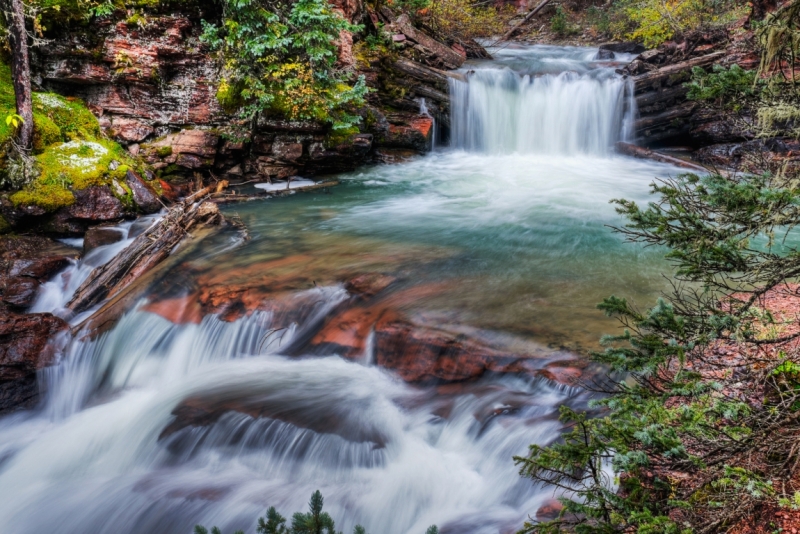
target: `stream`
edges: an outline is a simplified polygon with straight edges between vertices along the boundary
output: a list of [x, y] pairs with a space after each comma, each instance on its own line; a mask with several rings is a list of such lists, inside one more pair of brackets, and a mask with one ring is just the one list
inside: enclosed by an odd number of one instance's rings
[[[620, 197], [646, 203], [651, 180], [681, 172], [671, 166], [614, 155], [613, 142], [629, 139], [634, 110], [613, 63], [594, 62], [595, 49], [513, 45], [493, 52], [495, 61], [471, 61], [462, 69], [467, 81], [451, 81], [451, 145], [400, 164], [369, 167], [337, 177], [343, 184], [325, 193], [302, 194], [227, 207], [224, 214], [244, 221], [253, 239], [243, 244], [227, 233], [211, 239], [177, 266], [112, 328], [94, 339], [80, 335], [54, 341], [63, 345], [62, 362], [39, 376], [44, 396], [40, 407], [0, 418], [0, 522], [6, 533], [190, 533], [195, 523], [254, 533], [257, 518], [273, 505], [285, 516], [306, 508], [310, 493], [319, 488], [338, 529], [348, 534], [358, 522], [371, 534], [423, 533], [433, 523], [444, 533], [513, 533], [555, 493], [519, 477], [512, 456], [526, 453], [529, 443], [549, 444], [559, 436], [558, 406], [586, 407], [590, 396], [578, 388], [531, 373], [491, 373], [467, 382], [407, 381], [380, 363], [381, 336], [370, 322], [345, 357], [342, 336], [321, 336], [319, 328], [351, 303], [347, 281], [364, 275], [386, 279], [373, 301], [405, 321], [536, 360], [581, 359], [617, 326], [594, 306], [609, 294], [623, 295], [646, 307], [664, 289], [662, 252], [627, 244], [607, 226], [622, 224], [609, 200]], [[95, 252], [43, 287], [35, 311], [59, 311], [91, 267], [109, 259], [126, 241]], [[232, 293], [247, 307], [255, 278], [270, 304], [199, 316], [186, 310]], [[136, 224], [119, 227], [131, 237]]]

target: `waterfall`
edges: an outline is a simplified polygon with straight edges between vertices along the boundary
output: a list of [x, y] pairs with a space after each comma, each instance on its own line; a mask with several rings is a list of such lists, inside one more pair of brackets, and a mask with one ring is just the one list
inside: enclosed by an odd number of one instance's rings
[[451, 137], [453, 147], [463, 150], [493, 154], [524, 153], [571, 155], [604, 155], [610, 153], [615, 142], [629, 138], [634, 108], [626, 94], [632, 94], [632, 88], [625, 88], [630, 82], [601, 71], [606, 76], [571, 72], [539, 75], [521, 74], [510, 69], [484, 68], [467, 72], [465, 81], [450, 78], [451, 114]]

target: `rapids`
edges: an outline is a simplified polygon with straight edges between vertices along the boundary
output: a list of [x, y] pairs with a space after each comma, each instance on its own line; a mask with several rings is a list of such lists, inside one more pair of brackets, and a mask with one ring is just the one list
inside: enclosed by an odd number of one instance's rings
[[[273, 504], [285, 515], [304, 509], [311, 493], [320, 488], [338, 529], [348, 532], [360, 522], [370, 534], [421, 533], [434, 523], [446, 534], [512, 532], [554, 494], [552, 488], [538, 487], [519, 477], [511, 456], [525, 453], [530, 443], [548, 444], [559, 436], [558, 406], [585, 407], [589, 396], [580, 390], [538, 378], [491, 376], [459, 385], [410, 385], [374, 364], [374, 344], [367, 343], [362, 356], [349, 362], [333, 352], [298, 358], [295, 353], [310, 334], [348, 295], [341, 282], [360, 273], [386, 273], [396, 280], [387, 301], [421, 323], [447, 326], [517, 350], [586, 351], [615, 326], [593, 308], [604, 296], [617, 292], [647, 305], [662, 288], [660, 252], [625, 244], [605, 226], [621, 223], [608, 200], [621, 197], [645, 202], [651, 179], [677, 172], [672, 167], [613, 155], [612, 143], [626, 137], [634, 111], [613, 65], [593, 62], [594, 49], [517, 46], [494, 51], [497, 60], [470, 63], [463, 69], [468, 81], [452, 83], [451, 146], [399, 165], [373, 167], [339, 177], [344, 183], [327, 194], [300, 195], [227, 208], [245, 221], [254, 239], [242, 245], [223, 235], [190, 258], [152, 291], [181, 295], [200, 280], [267, 274], [271, 283], [294, 288], [307, 307], [287, 329], [277, 311], [259, 311], [230, 320], [211, 314], [196, 322], [174, 323], [145, 309], [146, 299], [100, 337], [64, 339], [61, 363], [39, 376], [44, 399], [38, 408], [0, 418], [0, 522], [6, 534], [189, 533], [195, 524], [255, 532], [255, 519]], [[109, 260], [125, 242], [98, 249], [44, 287], [34, 309], [59, 312], [91, 268]], [[225, 406], [229, 408], [200, 424], [182, 424], [174, 414], [181, 407]]]

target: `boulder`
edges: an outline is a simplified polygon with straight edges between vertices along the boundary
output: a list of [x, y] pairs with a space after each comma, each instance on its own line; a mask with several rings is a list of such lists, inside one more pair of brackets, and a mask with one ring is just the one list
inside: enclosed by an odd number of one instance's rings
[[27, 314], [23, 315], [5, 312], [0, 314], [0, 413], [24, 407], [29, 407], [37, 401], [39, 392], [36, 377], [38, 371], [55, 363], [58, 349], [49, 340], [58, 333], [68, 330], [69, 326], [65, 321], [48, 313]]
[[126, 176], [126, 183], [132, 192], [134, 202], [143, 213], [154, 213], [159, 211], [162, 207], [158, 194], [150, 185], [145, 182], [132, 170], [128, 170]]
[[89, 228], [84, 235], [84, 245], [83, 250], [85, 254], [99, 247], [115, 243], [123, 239], [123, 233], [118, 229], [107, 227], [100, 226]]
[[605, 49], [599, 49], [595, 56], [593, 60], [599, 61], [612, 60], [616, 58], [615, 54], [613, 51]]

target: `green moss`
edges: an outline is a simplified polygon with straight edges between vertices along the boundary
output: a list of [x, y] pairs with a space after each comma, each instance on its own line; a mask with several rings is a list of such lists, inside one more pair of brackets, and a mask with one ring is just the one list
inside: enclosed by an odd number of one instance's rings
[[147, 24], [147, 19], [140, 13], [135, 13], [126, 19], [126, 23], [129, 27], [132, 26], [138, 26], [143, 29]]
[[356, 126], [339, 130], [331, 130], [326, 136], [324, 144], [327, 148], [333, 148], [351, 140], [353, 136], [359, 133], [360, 131]]
[[55, 143], [62, 142], [63, 136], [61, 129], [47, 116], [40, 113], [34, 113], [34, 152], [41, 153], [49, 146]]
[[157, 148], [156, 153], [159, 157], [163, 158], [172, 155], [173, 151], [172, 147], [170, 146], [165, 146]]
[[245, 103], [245, 101], [241, 94], [244, 87], [243, 83], [239, 82], [239, 83], [230, 84], [227, 80], [222, 80], [216, 93], [216, 97], [223, 110], [230, 114], [232, 114], [239, 110]]

